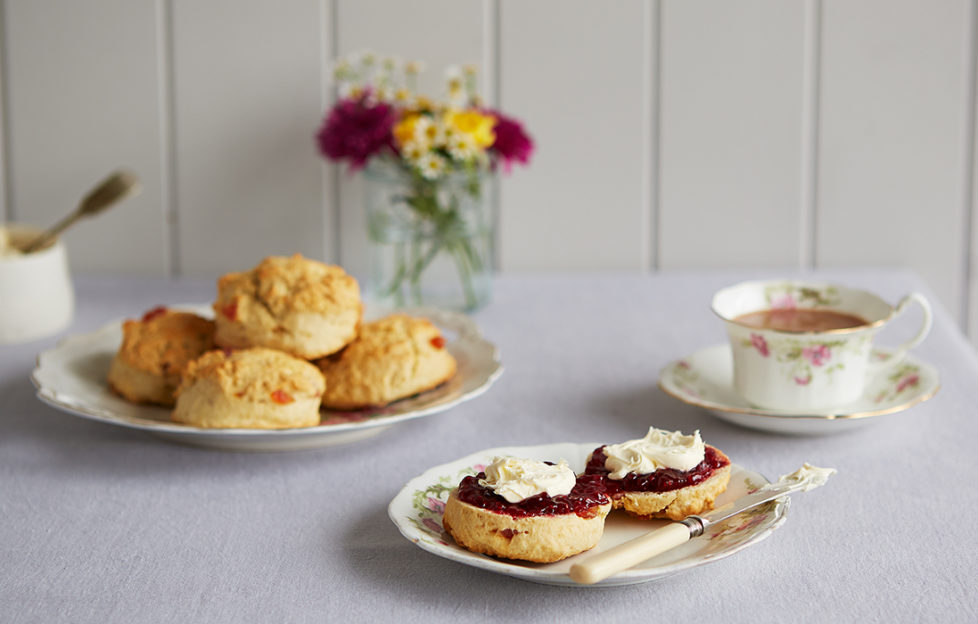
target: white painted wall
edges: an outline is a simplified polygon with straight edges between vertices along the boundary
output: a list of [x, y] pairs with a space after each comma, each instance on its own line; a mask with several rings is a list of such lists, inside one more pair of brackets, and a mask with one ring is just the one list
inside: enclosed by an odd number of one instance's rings
[[332, 97], [327, 68], [333, 56], [365, 48], [428, 61], [427, 87], [435, 91], [445, 65], [471, 62], [482, 66], [483, 91], [491, 103], [524, 120], [539, 145], [533, 165], [499, 181], [498, 256], [499, 270], [604, 269], [646, 270], [707, 267], [901, 266], [917, 270], [973, 337], [978, 336], [978, 267], [975, 182], [976, 0], [623, 0], [611, 3], [582, 0], [243, 0], [0, 0], [2, 33], [0, 44], [0, 220], [51, 223], [71, 208], [91, 183], [120, 164], [138, 171], [146, 189], [136, 200], [66, 235], [75, 271], [210, 275], [249, 266], [266, 254], [298, 252], [342, 264], [362, 276], [366, 263], [360, 181], [318, 158], [312, 138]]

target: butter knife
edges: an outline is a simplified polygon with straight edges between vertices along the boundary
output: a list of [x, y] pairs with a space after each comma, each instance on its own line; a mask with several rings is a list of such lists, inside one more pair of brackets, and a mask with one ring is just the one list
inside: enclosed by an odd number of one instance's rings
[[821, 468], [805, 463], [798, 471], [783, 476], [776, 482], [765, 485], [756, 491], [704, 514], [690, 516], [679, 522], [674, 522], [628, 541], [606, 551], [589, 557], [571, 566], [569, 573], [571, 579], [580, 584], [594, 584], [616, 573], [630, 568], [644, 561], [685, 543], [695, 537], [702, 535], [707, 528], [740, 513], [757, 506], [798, 491], [807, 491], [823, 485], [835, 470], [830, 468]]

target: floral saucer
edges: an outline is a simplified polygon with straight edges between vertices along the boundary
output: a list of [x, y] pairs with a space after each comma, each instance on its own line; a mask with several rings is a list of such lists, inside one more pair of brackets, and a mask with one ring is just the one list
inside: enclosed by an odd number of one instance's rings
[[[721, 419], [746, 427], [781, 433], [817, 435], [848, 430], [874, 421], [871, 417], [903, 411], [934, 396], [940, 387], [939, 374], [933, 366], [908, 355], [897, 368], [870, 380], [862, 396], [857, 400], [834, 410], [819, 411], [814, 413], [796, 413], [755, 407], [740, 396], [733, 387], [732, 359], [729, 344], [725, 343], [700, 350], [687, 357], [668, 364], [660, 373], [658, 385], [666, 393], [686, 403], [708, 409]], [[885, 349], [873, 349], [872, 358], [887, 359], [891, 352]]]
[[[447, 497], [462, 478], [482, 470], [494, 457], [508, 455], [546, 461], [567, 460], [573, 470], [582, 471], [590, 452], [602, 444], [559, 443], [537, 446], [487, 449], [430, 469], [409, 481], [389, 504], [389, 515], [403, 536], [421, 548], [446, 559], [491, 572], [541, 584], [571, 586], [586, 588], [626, 585], [648, 582], [728, 557], [764, 539], [785, 522], [790, 501], [787, 496], [740, 513], [708, 529], [707, 533], [665, 553], [656, 556], [593, 585], [579, 585], [570, 578], [569, 569], [578, 558], [598, 553], [645, 534], [666, 524], [666, 520], [645, 520], [615, 510], [607, 517], [601, 540], [593, 550], [558, 562], [545, 564], [505, 560], [471, 552], [458, 545], [443, 529], [442, 518]], [[766, 477], [734, 463], [728, 489], [717, 498], [716, 506], [720, 507], [756, 490], [769, 482]]]

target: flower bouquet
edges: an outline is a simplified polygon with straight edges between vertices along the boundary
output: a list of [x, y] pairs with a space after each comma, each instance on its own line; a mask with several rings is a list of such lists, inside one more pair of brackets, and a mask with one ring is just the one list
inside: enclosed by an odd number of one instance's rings
[[[488, 179], [500, 166], [508, 172], [513, 163], [527, 164], [534, 150], [532, 141], [518, 121], [483, 105], [477, 94], [475, 68], [449, 68], [446, 72], [446, 100], [435, 101], [417, 93], [417, 79], [422, 65], [368, 54], [338, 60], [333, 73], [339, 87], [339, 98], [327, 114], [317, 137], [320, 153], [331, 161], [348, 162], [351, 171], [364, 170], [366, 181], [367, 223], [372, 249], [372, 286], [376, 295], [399, 306], [437, 303], [470, 311], [488, 301], [492, 237], [489, 217], [485, 214], [484, 188]], [[446, 284], [445, 274], [434, 270], [438, 264], [451, 264], [458, 277]]]

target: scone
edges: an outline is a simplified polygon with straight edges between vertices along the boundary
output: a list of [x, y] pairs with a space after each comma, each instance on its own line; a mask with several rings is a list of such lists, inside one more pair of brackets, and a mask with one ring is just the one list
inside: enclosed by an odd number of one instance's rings
[[600, 477], [590, 476], [577, 477], [564, 461], [556, 465], [511, 457], [497, 458], [478, 475], [465, 477], [448, 498], [442, 520], [443, 526], [458, 544], [471, 551], [498, 557], [536, 562], [554, 562], [593, 548], [601, 538], [605, 519], [612, 506], [610, 498], [604, 492]]
[[107, 378], [109, 386], [117, 393], [127, 400], [138, 403], [151, 403], [169, 406], [174, 405], [174, 393], [189, 362], [213, 347], [214, 323], [191, 313], [174, 311], [159, 307], [149, 311], [139, 320], [126, 320], [122, 326], [123, 337], [122, 343], [111, 364]]
[[269, 347], [309, 360], [320, 358], [340, 350], [357, 335], [362, 313], [359, 287], [355, 279], [339, 267], [308, 259], [297, 254], [291, 257], [267, 257], [251, 271], [225, 274], [217, 282], [217, 298], [213, 305], [216, 323], [216, 344], [225, 348]]
[[677, 521], [713, 508], [715, 498], [726, 489], [730, 476], [730, 461], [724, 453], [714, 447], [703, 444], [698, 431], [689, 437], [677, 432], [666, 432], [652, 427], [644, 438], [615, 445], [606, 445], [593, 450], [584, 473], [601, 477], [616, 509], [620, 508], [633, 515], [650, 518], [668, 518]]
[[313, 364], [277, 350], [258, 347], [233, 351], [221, 350], [210, 351], [191, 363], [177, 392], [176, 404], [171, 420], [194, 426], [208, 428], [237, 428], [276, 429], [314, 426], [320, 423], [319, 405], [325, 384], [322, 374]]
[[438, 386], [453, 376], [457, 367], [455, 359], [445, 348], [445, 340], [438, 329], [426, 319], [397, 314], [362, 325], [359, 336], [341, 352], [317, 362], [328, 381], [322, 404], [329, 409], [352, 410], [375, 406], [381, 406]]

